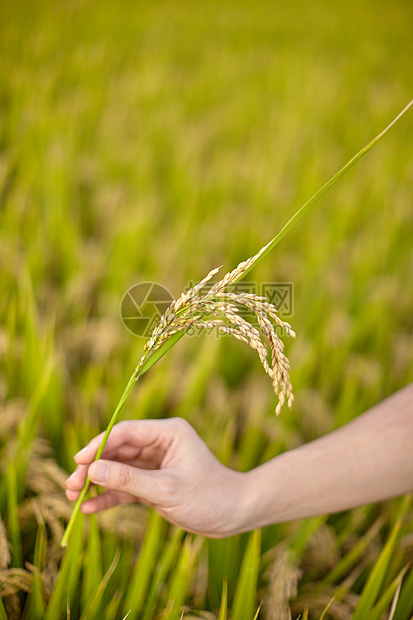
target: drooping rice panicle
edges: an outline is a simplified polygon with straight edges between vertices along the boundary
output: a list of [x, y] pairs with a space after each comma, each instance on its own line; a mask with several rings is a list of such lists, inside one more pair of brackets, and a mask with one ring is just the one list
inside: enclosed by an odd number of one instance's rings
[[[290, 325], [282, 320], [277, 313], [277, 308], [264, 297], [252, 294], [231, 292], [226, 290], [235, 283], [268, 246], [264, 246], [254, 257], [242, 262], [232, 271], [228, 273], [218, 282], [206, 290], [206, 285], [221, 268], [213, 269], [199, 282], [171, 303], [161, 318], [145, 347], [143, 355], [136, 369], [136, 377], [145, 362], [166, 340], [179, 331], [184, 331], [195, 325], [202, 328], [213, 328], [222, 333], [229, 334], [246, 343], [258, 353], [262, 366], [273, 382], [273, 387], [278, 399], [276, 410], [277, 416], [286, 400], [290, 408], [293, 401], [292, 387], [289, 378], [289, 363], [283, 351], [284, 345], [275, 330], [274, 323], [292, 337], [296, 336]], [[259, 330], [238, 313], [241, 306], [256, 315]], [[271, 365], [268, 361], [268, 348], [271, 353]], [[208, 319], [212, 315], [218, 319]]]

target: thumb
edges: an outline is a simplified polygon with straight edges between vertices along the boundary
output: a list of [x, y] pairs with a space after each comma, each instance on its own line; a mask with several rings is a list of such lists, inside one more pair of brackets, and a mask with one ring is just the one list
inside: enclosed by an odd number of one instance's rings
[[162, 503], [163, 497], [164, 483], [162, 474], [158, 471], [150, 471], [141, 469], [115, 461], [99, 459], [91, 464], [88, 471], [88, 475], [91, 481], [96, 484], [105, 488], [126, 493], [148, 501], [154, 504], [158, 504]]

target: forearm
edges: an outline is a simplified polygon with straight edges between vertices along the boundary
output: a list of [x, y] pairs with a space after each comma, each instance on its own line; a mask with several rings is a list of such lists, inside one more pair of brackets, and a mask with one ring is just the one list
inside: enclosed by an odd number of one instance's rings
[[413, 383], [406, 387], [346, 425], [320, 438], [281, 455], [246, 474], [244, 512], [245, 528], [251, 529], [274, 523], [336, 512], [402, 495], [413, 490]]

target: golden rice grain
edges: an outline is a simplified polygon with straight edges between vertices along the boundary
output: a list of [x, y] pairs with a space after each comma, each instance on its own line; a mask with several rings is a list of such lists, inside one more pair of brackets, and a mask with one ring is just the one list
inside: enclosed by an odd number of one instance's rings
[[[274, 391], [278, 398], [278, 403], [275, 411], [278, 416], [285, 401], [291, 409], [294, 398], [289, 377], [290, 364], [283, 351], [284, 345], [277, 333], [274, 324], [292, 337], [296, 336], [289, 323], [284, 322], [277, 314], [277, 308], [265, 298], [253, 294], [229, 292], [225, 290], [235, 283], [266, 249], [269, 246], [264, 246], [257, 255], [241, 263], [208, 290], [204, 291], [205, 286], [219, 270], [219, 267], [210, 271], [205, 278], [170, 304], [145, 346], [144, 353], [135, 370], [136, 376], [147, 359], [170, 337], [180, 331], [184, 331], [195, 325], [207, 329], [214, 329], [219, 332], [231, 335], [244, 342], [257, 351], [264, 370], [272, 379]], [[241, 306], [256, 315], [259, 330], [238, 314]], [[271, 355], [271, 364], [268, 360], [268, 350]]]

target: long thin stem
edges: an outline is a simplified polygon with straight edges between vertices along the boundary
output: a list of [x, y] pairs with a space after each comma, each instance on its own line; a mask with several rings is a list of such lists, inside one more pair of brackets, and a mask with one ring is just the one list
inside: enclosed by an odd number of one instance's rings
[[287, 233], [302, 216], [330, 189], [348, 170], [372, 148], [388, 131], [405, 113], [413, 104], [413, 98], [400, 113], [392, 120], [390, 124], [369, 143], [363, 148], [351, 159], [326, 183], [295, 213], [276, 236], [271, 241], [266, 248], [248, 269], [246, 269], [238, 279], [244, 278], [253, 268], [256, 264], [262, 260]]
[[[119, 413], [134, 385], [138, 379], [139, 375], [138, 376], [135, 370], [128, 382], [128, 383], [121, 397], [109, 423], [102, 441], [96, 454], [95, 460], [99, 459], [102, 453], [110, 433], [117, 419]], [[71, 533], [82, 503], [85, 499], [89, 489], [90, 480], [87, 476], [85, 484], [75, 504], [69, 521], [63, 536], [61, 543], [61, 547], [66, 547], [70, 538]]]

